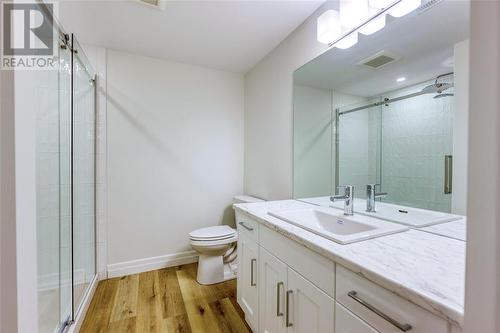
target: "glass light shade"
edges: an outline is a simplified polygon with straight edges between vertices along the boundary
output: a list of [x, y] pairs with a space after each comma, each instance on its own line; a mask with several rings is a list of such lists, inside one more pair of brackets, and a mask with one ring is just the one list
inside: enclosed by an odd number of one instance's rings
[[340, 23], [342, 27], [346, 27], [351, 29], [362, 23], [369, 15], [368, 8], [368, 0], [340, 0]]
[[386, 8], [396, 0], [369, 0], [369, 6], [372, 7], [380, 9], [385, 8]]
[[339, 41], [334, 44], [333, 46], [340, 49], [346, 49], [351, 47], [357, 43], [358, 41], [358, 35], [357, 30], [349, 35], [346, 36]]
[[421, 0], [403, 0], [388, 11], [388, 14], [394, 17], [401, 17], [409, 13], [418, 8], [421, 4]]
[[366, 24], [362, 27], [358, 29], [359, 33], [366, 35], [369, 35], [374, 33], [380, 30], [385, 27], [386, 23], [386, 18], [384, 13]]
[[341, 29], [339, 17], [339, 12], [334, 10], [328, 10], [320, 15], [317, 20], [317, 41], [324, 44], [328, 44], [332, 42], [341, 36]]

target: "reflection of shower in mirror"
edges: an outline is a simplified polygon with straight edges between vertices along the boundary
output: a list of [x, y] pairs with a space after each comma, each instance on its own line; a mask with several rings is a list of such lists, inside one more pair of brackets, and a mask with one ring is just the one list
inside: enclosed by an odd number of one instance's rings
[[454, 74], [454, 72], [450, 72], [450, 73], [443, 74], [436, 77], [434, 84], [429, 85], [425, 87], [422, 89], [422, 93], [437, 93], [437, 95], [433, 97], [435, 99], [454, 96], [454, 94], [452, 93], [442, 93], [445, 91], [453, 87], [455, 85], [452, 83], [442, 83], [438, 82], [440, 78], [446, 77]]

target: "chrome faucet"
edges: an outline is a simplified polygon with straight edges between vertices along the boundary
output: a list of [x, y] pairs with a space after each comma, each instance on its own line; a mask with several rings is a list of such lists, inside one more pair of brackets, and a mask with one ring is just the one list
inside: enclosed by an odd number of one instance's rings
[[381, 192], [377, 193], [376, 190], [376, 186], [380, 186], [380, 184], [368, 184], [366, 190], [367, 198], [366, 211], [369, 212], [375, 212], [375, 199], [377, 198], [381, 198], [387, 196], [387, 192]]
[[350, 216], [353, 215], [353, 208], [354, 190], [354, 186], [350, 185], [343, 185], [345, 186], [340, 186], [337, 188], [343, 188], [344, 190], [344, 194], [335, 195], [330, 197], [331, 202], [340, 201], [344, 201], [344, 215]]

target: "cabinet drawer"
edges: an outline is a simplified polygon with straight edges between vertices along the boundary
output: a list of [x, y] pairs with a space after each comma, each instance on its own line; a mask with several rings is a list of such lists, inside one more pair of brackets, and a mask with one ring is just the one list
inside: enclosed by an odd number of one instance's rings
[[265, 226], [261, 226], [259, 233], [260, 246], [267, 250], [294, 270], [303, 276], [331, 297], [334, 298], [335, 278], [335, 264], [326, 258], [310, 250], [296, 242], [285, 237]]
[[248, 237], [258, 243], [259, 227], [259, 223], [244, 215], [240, 213], [236, 213], [236, 222], [237, 228], [239, 235], [244, 235]]
[[335, 333], [377, 333], [377, 331], [371, 327], [362, 320], [356, 316], [337, 302], [335, 302]]
[[[401, 333], [404, 329], [405, 324], [411, 326], [411, 330], [407, 325], [407, 331], [413, 333], [447, 333], [447, 322], [431, 313], [360, 276], [337, 264], [336, 271], [336, 300], [352, 312], [377, 330], [383, 333]], [[367, 307], [371, 306], [372, 310]]]

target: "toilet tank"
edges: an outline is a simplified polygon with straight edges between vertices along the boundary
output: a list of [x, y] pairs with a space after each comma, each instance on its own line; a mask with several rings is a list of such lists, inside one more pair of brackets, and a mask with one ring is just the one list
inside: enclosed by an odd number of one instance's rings
[[250, 203], [261, 202], [266, 201], [255, 197], [244, 195], [233, 196], [233, 203], [237, 204], [240, 203]]

